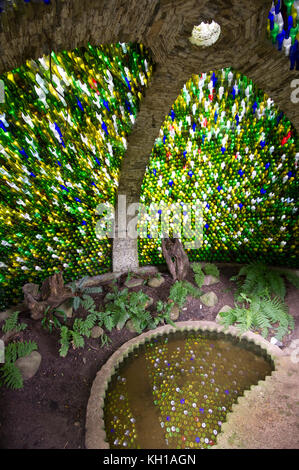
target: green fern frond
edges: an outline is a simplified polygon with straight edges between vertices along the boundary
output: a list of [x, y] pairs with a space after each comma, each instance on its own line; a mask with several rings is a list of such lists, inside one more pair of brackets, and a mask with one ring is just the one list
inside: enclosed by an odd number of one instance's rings
[[19, 313], [21, 312], [15, 311], [17, 312], [12, 312], [8, 318], [6, 320], [2, 327], [2, 331], [5, 333], [6, 333], [13, 330], [17, 327]]
[[84, 309], [88, 311], [89, 309], [93, 309], [95, 306], [94, 300], [93, 300], [91, 296], [87, 295], [83, 295], [83, 300], [82, 298], [81, 303]]
[[23, 379], [20, 370], [16, 367], [14, 363], [8, 362], [2, 366], [0, 370], [1, 374], [1, 382], [2, 382], [9, 388], [14, 389], [14, 390], [23, 388]]
[[84, 347], [84, 343], [85, 344], [83, 336], [77, 331], [71, 330], [71, 335], [73, 340], [73, 344], [75, 348], [80, 348]]
[[191, 266], [194, 273], [201, 273], [202, 271], [201, 263], [192, 263]]
[[30, 341], [18, 342], [16, 343], [17, 351], [18, 358], [27, 356], [33, 352], [34, 351], [38, 349], [37, 346], [36, 342], [29, 340]]
[[18, 352], [17, 347], [15, 342], [10, 342], [5, 348], [5, 361], [6, 363], [10, 362], [14, 363], [17, 360], [18, 356]]
[[61, 346], [59, 352], [59, 353], [61, 357], [65, 357], [67, 355], [70, 345], [70, 333], [69, 329], [65, 326], [62, 326], [60, 332], [60, 342]]
[[282, 299], [286, 298], [285, 297], [286, 291], [284, 280], [281, 276], [279, 272], [280, 271], [270, 270], [269, 271], [266, 278], [267, 278], [269, 285], [269, 292], [273, 293]]
[[206, 275], [211, 275], [216, 277], [219, 278], [220, 274], [219, 270], [217, 266], [211, 263], [206, 263], [203, 268], [204, 271]]

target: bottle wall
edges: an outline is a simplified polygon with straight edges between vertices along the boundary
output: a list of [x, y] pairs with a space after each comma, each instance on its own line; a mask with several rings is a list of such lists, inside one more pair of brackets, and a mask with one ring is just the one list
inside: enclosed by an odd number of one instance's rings
[[277, 0], [273, 2], [268, 16], [267, 29], [268, 38], [271, 39], [273, 45], [289, 59], [290, 65], [290, 70], [299, 70], [299, 48], [298, 44], [299, 38], [299, 0]]
[[[190, 229], [194, 230], [196, 220], [200, 221], [203, 232], [203, 242], [200, 248], [187, 250], [191, 260], [245, 263], [258, 260], [270, 264], [296, 267], [298, 256], [298, 226], [297, 205], [298, 185], [296, 175], [299, 147], [298, 136], [286, 116], [275, 106], [274, 102], [253, 84], [248, 78], [230, 69], [226, 69], [192, 77], [185, 86], [166, 119], [156, 140], [142, 186], [141, 202], [146, 206], [155, 203], [160, 205], [153, 222], [148, 223], [146, 216], [141, 216], [139, 224], [139, 258], [141, 265], [163, 263], [160, 239], [153, 238], [149, 230], [160, 229], [163, 211], [169, 211], [168, 205], [176, 203], [181, 207], [181, 215], [168, 212], [173, 228], [179, 220], [182, 226], [185, 217], [189, 217], [187, 204], [193, 206]], [[192, 241], [189, 231], [183, 233], [182, 241]], [[195, 213], [197, 205], [202, 205], [202, 212]]]
[[0, 76], [5, 86], [5, 101], [0, 107], [0, 309], [22, 298], [21, 287], [28, 282], [38, 283], [58, 270], [62, 270], [66, 282], [87, 275], [96, 275], [111, 269], [111, 239], [97, 240], [95, 229], [99, 218], [95, 211], [98, 203], [109, 202], [114, 205], [119, 176], [120, 164], [127, 145], [127, 137], [131, 130], [138, 111], [139, 102], [152, 73], [152, 65], [149, 57], [142, 45], [123, 43], [109, 46], [89, 47], [64, 52], [28, 62], [23, 66]]

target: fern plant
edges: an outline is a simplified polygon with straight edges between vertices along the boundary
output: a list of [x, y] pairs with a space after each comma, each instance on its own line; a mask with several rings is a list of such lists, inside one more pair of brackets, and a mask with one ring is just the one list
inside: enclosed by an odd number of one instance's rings
[[284, 280], [282, 276], [284, 276], [298, 288], [299, 281], [299, 277], [292, 273], [281, 270], [272, 269], [261, 263], [254, 263], [242, 267], [237, 275], [232, 277], [231, 280], [238, 282], [238, 289], [235, 295], [237, 302], [241, 299], [240, 294], [242, 293], [249, 297], [258, 296], [262, 296], [265, 294], [277, 296], [283, 300], [285, 297], [286, 289]]
[[192, 263], [191, 266], [194, 273], [195, 281], [198, 287], [201, 288], [203, 284], [205, 275], [203, 271], [202, 272], [201, 264], [199, 263]]
[[193, 297], [198, 298], [202, 295], [202, 292], [197, 288], [190, 283], [186, 281], [176, 281], [176, 283], [171, 287], [170, 292], [169, 299], [176, 303], [181, 309], [184, 305], [186, 301], [187, 296], [190, 295]]
[[89, 276], [84, 276], [78, 283], [75, 281], [70, 284], [70, 287], [74, 295], [73, 300], [73, 307], [75, 311], [82, 305], [83, 308], [88, 311], [95, 308], [94, 301], [90, 295], [91, 294], [97, 294], [102, 293], [102, 287], [98, 286], [99, 287], [83, 287], [86, 280]]
[[29, 341], [28, 342], [24, 342], [11, 342], [6, 346], [5, 351], [5, 362], [0, 368], [0, 384], [1, 386], [5, 385], [9, 388], [14, 389], [19, 389], [23, 388], [23, 379], [19, 368], [15, 365], [15, 361], [19, 358], [29, 355], [32, 351], [37, 350], [37, 343]]
[[63, 317], [64, 321], [66, 321], [66, 313], [60, 310], [56, 310], [54, 311], [48, 306], [45, 310], [43, 317], [41, 321], [41, 324], [43, 328], [48, 330], [51, 334], [53, 330], [53, 327], [57, 329], [61, 329], [61, 324], [57, 317], [56, 317], [54, 313], [60, 313]]
[[27, 324], [23, 323], [18, 324], [19, 318], [19, 313], [21, 313], [17, 311], [12, 313], [11, 313], [9, 317], [7, 318], [2, 327], [2, 331], [5, 333], [7, 333], [10, 331], [14, 330], [17, 332], [23, 331], [23, 330], [27, 328]]
[[[220, 313], [220, 323], [226, 326], [236, 324], [241, 334], [251, 329], [260, 329], [263, 336], [267, 338], [269, 328], [273, 328], [275, 324], [279, 323], [276, 329], [276, 339], [281, 340], [290, 330], [294, 329], [294, 318], [288, 314], [288, 310], [287, 307], [282, 300], [278, 297], [271, 299], [269, 295], [260, 296], [256, 295], [248, 297], [242, 292], [240, 296], [243, 301], [242, 305], [228, 311]], [[245, 305], [249, 303], [249, 308]]]
[[91, 331], [94, 326], [101, 315], [99, 312], [92, 312], [84, 319], [80, 318], [76, 318], [71, 329], [65, 325], [60, 328], [60, 348], [59, 353], [61, 357], [65, 357], [67, 354], [72, 343], [73, 348], [80, 348], [84, 347], [85, 343], [84, 337], [90, 338], [91, 334]]
[[204, 273], [207, 275], [211, 275], [216, 277], [219, 278], [220, 273], [218, 267], [215, 265], [211, 263], [206, 263], [203, 268]]

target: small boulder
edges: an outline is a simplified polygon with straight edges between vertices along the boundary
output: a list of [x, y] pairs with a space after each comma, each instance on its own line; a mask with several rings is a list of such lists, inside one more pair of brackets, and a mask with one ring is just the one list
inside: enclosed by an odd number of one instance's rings
[[219, 315], [222, 313], [227, 312], [233, 308], [227, 305], [226, 305], [221, 308], [221, 309], [218, 313], [215, 319], [216, 322], [220, 323], [221, 316]]
[[152, 297], [148, 297], [150, 298], [146, 301], [145, 306], [145, 308], [147, 308], [151, 306], [152, 304], [153, 306], [154, 300]]
[[94, 326], [91, 331], [91, 337], [95, 339], [96, 339], [102, 336], [104, 332], [102, 328], [98, 326]]
[[26, 380], [32, 378], [37, 372], [40, 366], [41, 361], [42, 357], [40, 353], [36, 351], [33, 351], [32, 353], [27, 356], [19, 358], [15, 363], [15, 366], [20, 370], [23, 380]]
[[0, 312], [0, 322], [5, 321], [7, 319], [8, 319], [12, 312], [12, 310], [5, 310], [7, 311]]
[[126, 280], [124, 284], [127, 288], [129, 288], [137, 287], [143, 284], [143, 279], [139, 278], [132, 278], [134, 279]]
[[133, 333], [137, 333], [137, 332], [132, 321], [133, 320], [129, 320], [126, 324], [126, 328], [131, 332]]
[[73, 314], [73, 299], [68, 299], [60, 305], [58, 306], [56, 310], [57, 310], [56, 315], [62, 317], [63, 315], [59, 313], [59, 311], [64, 312], [67, 318], [72, 318]]
[[206, 286], [212, 285], [220, 282], [220, 280], [216, 277], [212, 275], [206, 275], [204, 278], [204, 280], [203, 285]]
[[154, 277], [148, 281], [148, 286], [154, 288], [159, 288], [165, 281], [166, 280], [162, 277], [158, 278], [159, 277]]
[[177, 304], [174, 303], [172, 306], [170, 313], [170, 318], [173, 322], [174, 321], [178, 320], [180, 314], [180, 310]]
[[213, 292], [208, 292], [200, 297], [200, 300], [205, 306], [209, 307], [213, 307], [218, 303], [218, 299], [216, 294]]

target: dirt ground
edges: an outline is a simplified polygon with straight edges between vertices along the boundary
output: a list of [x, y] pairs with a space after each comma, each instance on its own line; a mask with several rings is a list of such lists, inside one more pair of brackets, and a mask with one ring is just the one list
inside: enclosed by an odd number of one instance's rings
[[[97, 372], [115, 350], [121, 345], [136, 335], [125, 328], [120, 331], [115, 329], [108, 334], [112, 341], [109, 345], [101, 348], [99, 339], [86, 339], [84, 349], [70, 350], [65, 358], [59, 357], [59, 334], [55, 331], [51, 334], [42, 328], [40, 322], [31, 320], [29, 314], [23, 313], [19, 318], [28, 324], [28, 328], [19, 334], [20, 339], [35, 341], [42, 356], [41, 365], [37, 373], [32, 379], [25, 381], [23, 389], [18, 391], [9, 390], [5, 388], [0, 388], [0, 448], [5, 449], [83, 449], [85, 436], [85, 417], [91, 386]], [[235, 267], [222, 267], [220, 271], [220, 283], [202, 288], [202, 292], [214, 291], [218, 298], [217, 306], [210, 308], [202, 305], [199, 299], [188, 298], [178, 320], [214, 320], [220, 309], [225, 305], [234, 306], [233, 296], [236, 286], [228, 279], [239, 271]], [[289, 313], [295, 317], [295, 331], [284, 339], [284, 347], [289, 346], [292, 340], [299, 338], [299, 295], [297, 290], [287, 282], [287, 294], [285, 300], [289, 308]], [[146, 285], [141, 286], [142, 291], [154, 298], [154, 304], [149, 308], [154, 313], [156, 300], [167, 300], [170, 288], [173, 282], [169, 274], [163, 274], [165, 281], [160, 288], [153, 289]], [[102, 307], [104, 295], [110, 290], [106, 286], [103, 293], [95, 298], [98, 309]], [[120, 287], [127, 276], [123, 276], [117, 282]], [[189, 273], [188, 281], [193, 281], [193, 274]], [[270, 331], [268, 339], [273, 335]]]

